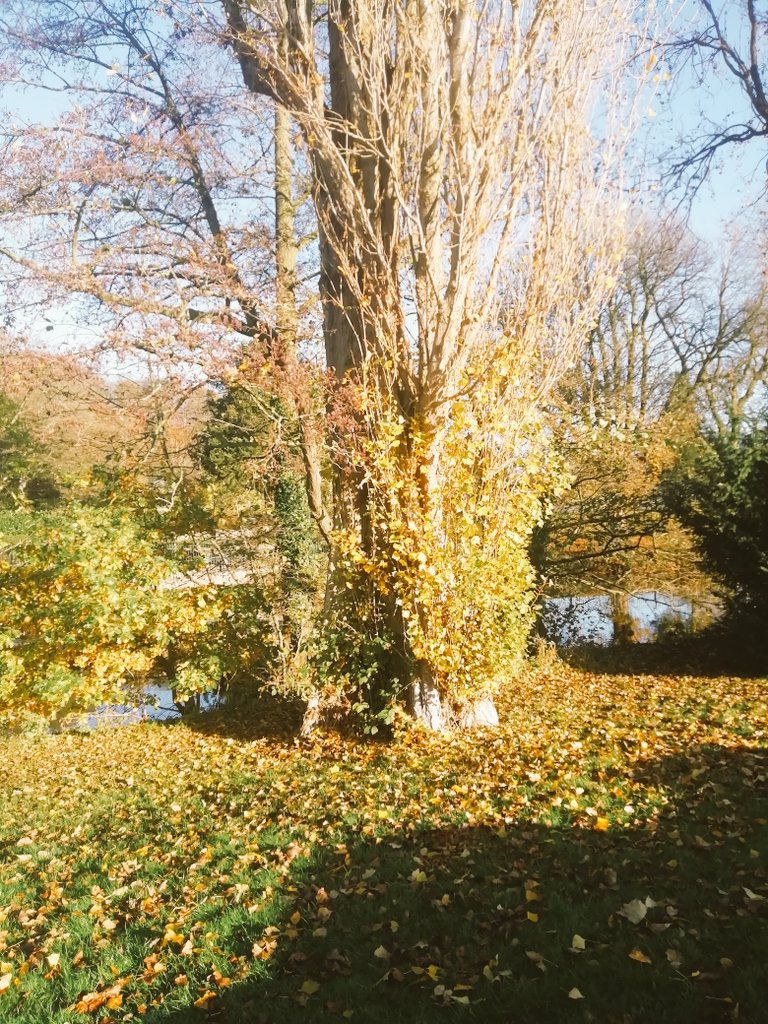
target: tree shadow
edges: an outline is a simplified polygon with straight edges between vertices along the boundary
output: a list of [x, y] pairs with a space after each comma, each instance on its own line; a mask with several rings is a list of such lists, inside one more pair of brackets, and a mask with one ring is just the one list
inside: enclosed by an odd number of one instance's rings
[[720, 637], [715, 643], [708, 635], [695, 636], [675, 640], [607, 646], [587, 644], [558, 649], [558, 655], [567, 664], [575, 669], [601, 675], [661, 675], [692, 675], [705, 678], [720, 678], [724, 676], [739, 678], [752, 678], [764, 671], [765, 666], [752, 657], [743, 656]]
[[222, 988], [213, 977], [202, 997], [202, 1008], [150, 1009], [143, 1020], [183, 1023], [203, 1020], [255, 1024], [357, 1020], [366, 1024], [423, 1024], [435, 1020], [531, 1024], [574, 1020], [586, 1024], [675, 1024], [737, 1020], [754, 1024], [768, 1020], [765, 1004], [765, 964], [768, 947], [768, 750], [706, 746], [670, 758], [636, 763], [631, 781], [659, 806], [646, 821], [576, 828], [564, 818], [550, 825], [516, 822], [499, 829], [456, 825], [407, 833], [383, 822], [380, 835], [363, 836], [351, 829], [341, 842], [338, 836], [293, 861], [281, 890], [285, 901], [279, 923], [264, 930], [263, 922], [235, 933], [229, 954], [257, 959], [249, 977]]
[[205, 711], [192, 713], [167, 724], [172, 726], [180, 721], [194, 731], [206, 736], [216, 736], [243, 741], [268, 738], [283, 742], [292, 740], [299, 733], [306, 704], [297, 698], [281, 697], [263, 689], [243, 697], [237, 697], [226, 702], [220, 707]]

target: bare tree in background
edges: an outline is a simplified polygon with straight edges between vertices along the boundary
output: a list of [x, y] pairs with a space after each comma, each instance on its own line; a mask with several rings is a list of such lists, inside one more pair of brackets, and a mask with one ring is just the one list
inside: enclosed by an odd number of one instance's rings
[[661, 590], [689, 596], [707, 587], [690, 544], [673, 523], [659, 490], [660, 476], [674, 465], [682, 449], [695, 443], [702, 429], [717, 431], [721, 436], [742, 430], [764, 408], [768, 375], [768, 299], [757, 246], [737, 238], [727, 249], [720, 266], [684, 225], [669, 218], [660, 229], [659, 218], [643, 218], [636, 224], [615, 291], [605, 304], [573, 369], [564, 377], [555, 402], [559, 447], [572, 478], [572, 485], [554, 504], [553, 514], [537, 535], [536, 561], [557, 594]]
[[702, 110], [700, 126], [685, 139], [681, 153], [672, 162], [669, 173], [674, 185], [683, 184], [689, 194], [694, 193], [705, 180], [723, 149], [756, 141], [760, 142], [768, 176], [768, 6], [764, 0], [739, 0], [716, 4], [709, 0], [694, 0], [693, 24], [683, 29], [667, 48], [675, 67], [691, 66], [700, 83], [714, 87], [713, 75], [724, 75], [726, 82], [735, 83], [740, 91], [741, 106], [720, 120], [711, 117], [707, 108]]
[[[136, 0], [54, 0], [50, 2], [7, 3], [0, 13], [5, 79], [30, 91], [41, 105], [40, 120], [4, 119], [4, 177], [0, 189], [0, 251], [5, 259], [5, 301], [17, 309], [46, 303], [73, 307], [105, 349], [123, 354], [140, 351], [145, 362], [176, 378], [177, 390], [210, 378], [236, 384], [241, 360], [278, 394], [297, 421], [310, 509], [327, 540], [329, 523], [322, 502], [320, 403], [312, 399], [317, 368], [297, 357], [298, 348], [312, 339], [311, 292], [300, 280], [308, 265], [300, 261], [296, 217], [302, 205], [295, 197], [291, 139], [284, 112], [244, 91], [233, 59], [186, 12]], [[49, 96], [55, 112], [45, 113]]]

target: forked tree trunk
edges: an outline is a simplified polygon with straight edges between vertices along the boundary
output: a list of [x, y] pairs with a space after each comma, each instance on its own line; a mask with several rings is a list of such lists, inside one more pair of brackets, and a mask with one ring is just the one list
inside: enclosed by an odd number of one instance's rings
[[[222, 0], [247, 87], [286, 105], [302, 132], [311, 171], [318, 228], [326, 361], [342, 400], [331, 419], [333, 470], [333, 526], [344, 533], [346, 562], [332, 559], [327, 607], [339, 617], [355, 612], [348, 594], [376, 595], [360, 639], [394, 638], [392, 675], [408, 688], [411, 711], [432, 728], [495, 721], [495, 711], [485, 695], [498, 674], [492, 656], [524, 643], [526, 532], [536, 515], [537, 459], [527, 459], [547, 393], [579, 344], [609, 286], [615, 220], [606, 211], [606, 184], [615, 182], [613, 141], [608, 130], [604, 161], [595, 160], [594, 116], [609, 125], [614, 94], [597, 90], [598, 80], [611, 88], [625, 63], [624, 40], [638, 34], [629, 0], [467, 6], [463, 0], [421, 0], [399, 5], [337, 0], [324, 5], [282, 0], [257, 11], [247, 0]], [[439, 469], [443, 494], [452, 472], [463, 473], [467, 489], [453, 492], [457, 507], [444, 506], [450, 529], [435, 527], [418, 554], [441, 560], [445, 583], [433, 590], [406, 548], [420, 544], [420, 530], [434, 512], [428, 500], [420, 507], [412, 464], [398, 453], [404, 437], [411, 430], [416, 460], [423, 440], [452, 425], [454, 444], [461, 435], [476, 442], [469, 464], [459, 451]], [[520, 573], [505, 575], [504, 609], [493, 605], [499, 568], [509, 552], [520, 557]], [[471, 533], [463, 502], [483, 503], [495, 529]], [[398, 600], [430, 625], [396, 632]], [[441, 691], [452, 700], [475, 684], [479, 698], [467, 708], [443, 707]], [[520, 598], [519, 632], [507, 644], [506, 614]], [[593, 291], [584, 291], [583, 253], [590, 253]], [[271, 23], [286, 37], [287, 49], [269, 33]], [[468, 561], [466, 544], [477, 541], [475, 560]], [[472, 476], [478, 451], [480, 483]]]

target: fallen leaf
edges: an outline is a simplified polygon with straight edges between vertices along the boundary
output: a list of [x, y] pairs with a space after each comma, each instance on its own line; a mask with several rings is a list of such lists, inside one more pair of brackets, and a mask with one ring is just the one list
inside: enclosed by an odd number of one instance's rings
[[568, 994], [568, 998], [576, 1000], [579, 999], [583, 999], [584, 997], [580, 990], [576, 987], [573, 987]]
[[638, 962], [648, 964], [652, 963], [652, 960], [638, 948], [635, 948], [627, 955], [632, 959]]
[[76, 1012], [83, 1013], [90, 1013], [94, 1012], [114, 999], [119, 996], [122, 990], [130, 979], [130, 976], [120, 980], [112, 986], [106, 989], [89, 993], [82, 997], [75, 1005]]
[[637, 924], [644, 919], [647, 913], [647, 908], [646, 903], [638, 899], [635, 899], [622, 906], [618, 913], [628, 919], [632, 924]]

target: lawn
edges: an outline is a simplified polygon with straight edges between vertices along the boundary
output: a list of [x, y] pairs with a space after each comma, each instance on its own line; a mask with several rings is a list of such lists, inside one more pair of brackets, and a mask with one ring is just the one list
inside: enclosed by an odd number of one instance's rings
[[270, 703], [236, 719], [221, 712], [183, 725], [151, 723], [88, 734], [0, 742], [0, 1022], [119, 1022], [287, 1022], [582, 1022], [628, 1024], [768, 1020], [768, 713], [766, 680], [590, 674], [557, 663], [528, 674], [502, 697], [500, 729], [441, 737], [410, 729], [386, 744], [327, 735], [300, 744], [291, 714]]

